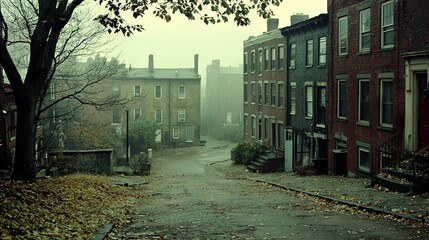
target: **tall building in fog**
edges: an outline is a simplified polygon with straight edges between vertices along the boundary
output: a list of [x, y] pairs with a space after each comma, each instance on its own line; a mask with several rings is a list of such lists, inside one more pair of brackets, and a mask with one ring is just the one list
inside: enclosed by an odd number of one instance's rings
[[205, 102], [202, 107], [203, 123], [203, 134], [209, 134], [226, 125], [241, 125], [242, 121], [243, 107], [242, 103], [243, 93], [243, 88], [242, 81], [243, 73], [242, 66], [236, 67], [220, 67], [220, 60], [213, 60], [211, 65], [208, 65], [206, 69], [206, 93]]

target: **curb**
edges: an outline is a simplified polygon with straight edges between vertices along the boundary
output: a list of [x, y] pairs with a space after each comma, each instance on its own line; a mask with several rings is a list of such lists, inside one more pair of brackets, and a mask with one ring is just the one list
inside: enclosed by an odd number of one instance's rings
[[98, 231], [94, 233], [91, 239], [92, 240], [101, 240], [105, 239], [105, 238], [110, 231], [112, 230], [113, 226], [112, 224], [106, 224], [102, 226]]
[[354, 202], [338, 199], [331, 197], [302, 190], [285, 186], [278, 183], [261, 180], [260, 179], [246, 178], [248, 180], [264, 183], [280, 188], [287, 190], [294, 191], [292, 192], [302, 193], [311, 196], [326, 200], [330, 202], [342, 204], [357, 208], [361, 210], [365, 210], [373, 213], [377, 213], [381, 214], [390, 215], [397, 219], [405, 219], [410, 220], [421, 223], [429, 223], [429, 219], [419, 218], [414, 217], [404, 214], [397, 213], [380, 208], [375, 207], [356, 203]]

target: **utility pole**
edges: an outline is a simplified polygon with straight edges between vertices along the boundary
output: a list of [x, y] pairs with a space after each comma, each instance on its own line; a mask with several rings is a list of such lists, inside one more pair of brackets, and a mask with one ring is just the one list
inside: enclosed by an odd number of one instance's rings
[[126, 163], [129, 163], [129, 112], [130, 111], [126, 110]]

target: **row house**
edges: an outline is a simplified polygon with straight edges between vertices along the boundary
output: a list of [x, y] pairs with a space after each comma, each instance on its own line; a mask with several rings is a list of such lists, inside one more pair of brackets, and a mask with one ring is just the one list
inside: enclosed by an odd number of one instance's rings
[[291, 171], [300, 167], [306, 167], [312, 165], [314, 160], [327, 161], [327, 120], [326, 116], [327, 106], [327, 77], [328, 79], [327, 56], [328, 18], [328, 14], [321, 14], [321, 15], [281, 29], [286, 41], [288, 66], [286, 79], [287, 83], [286, 139], [285, 154], [285, 171]]
[[[386, 180], [401, 171], [401, 179], [409, 176], [414, 187], [420, 178], [415, 174], [427, 174], [428, 165], [429, 125], [428, 81], [429, 57], [429, 10], [427, 5], [417, 1], [386, 0], [372, 1], [331, 1], [327, 2], [330, 18], [330, 30], [331, 48], [329, 60], [329, 82], [328, 86], [329, 98], [328, 110], [329, 148], [335, 151], [328, 151], [329, 167], [336, 173], [344, 163], [346, 173], [373, 177], [373, 183], [388, 184]], [[411, 191], [420, 191], [422, 189], [411, 189]], [[405, 191], [410, 191], [406, 186]]]
[[242, 102], [243, 96], [243, 86], [242, 82], [243, 74], [243, 69], [242, 65], [235, 67], [230, 66], [228, 67], [221, 67], [220, 60], [213, 60], [211, 64], [206, 67], [206, 81], [204, 102], [202, 105], [202, 116], [203, 126], [205, 134], [210, 134], [218, 131], [223, 127], [233, 125], [238, 127], [242, 125], [243, 113], [243, 106]]
[[244, 117], [243, 121], [244, 129], [244, 140], [247, 142], [259, 141], [278, 156], [283, 157], [284, 152], [285, 98], [286, 91], [285, 78], [286, 80], [285, 67], [285, 41], [278, 27], [278, 19], [268, 19], [267, 24], [267, 32], [255, 37], [250, 37], [244, 41], [243, 75], [244, 83], [243, 87], [244, 97]]

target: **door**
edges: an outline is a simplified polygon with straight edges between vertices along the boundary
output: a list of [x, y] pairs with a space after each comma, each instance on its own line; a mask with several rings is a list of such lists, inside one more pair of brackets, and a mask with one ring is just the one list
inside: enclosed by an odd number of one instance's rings
[[285, 150], [284, 154], [285, 166], [285, 172], [292, 172], [293, 170], [293, 146], [292, 135], [292, 131], [290, 130], [286, 130], [285, 143]]
[[271, 133], [272, 138], [271, 136], [272, 142], [271, 140], [272, 145], [271, 148], [274, 152], [276, 149], [276, 138], [277, 140], [276, 133], [276, 124], [274, 123], [270, 124], [272, 125], [271, 127], [272, 135]]
[[421, 149], [429, 145], [429, 95], [426, 99], [423, 93], [424, 89], [428, 88], [427, 79], [427, 73], [417, 73], [416, 76], [417, 80], [419, 84], [419, 100], [418, 127], [418, 135], [419, 149]]

